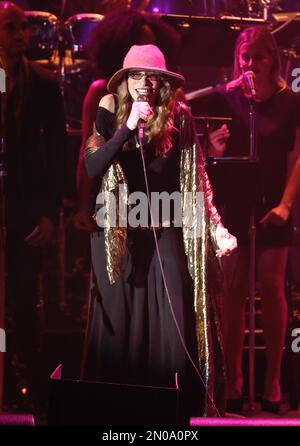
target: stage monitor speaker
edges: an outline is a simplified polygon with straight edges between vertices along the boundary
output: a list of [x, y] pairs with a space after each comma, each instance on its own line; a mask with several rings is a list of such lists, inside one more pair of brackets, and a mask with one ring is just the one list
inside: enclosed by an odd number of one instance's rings
[[11, 413], [0, 413], [0, 426], [34, 426], [35, 424], [34, 418], [32, 414]]
[[50, 376], [48, 420], [49, 425], [79, 426], [128, 425], [165, 425], [176, 425], [178, 421], [178, 388], [140, 386], [114, 383], [81, 381], [80, 380], [62, 379], [62, 368], [60, 364]]
[[190, 426], [250, 426], [300, 426], [300, 422], [299, 418], [252, 418], [236, 417], [212, 418], [206, 417], [208, 418], [190, 418]]

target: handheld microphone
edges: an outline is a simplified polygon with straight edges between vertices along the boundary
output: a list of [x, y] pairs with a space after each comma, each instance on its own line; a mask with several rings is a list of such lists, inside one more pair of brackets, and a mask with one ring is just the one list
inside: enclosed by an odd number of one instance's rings
[[[138, 94], [137, 100], [135, 101], [140, 102], [149, 102], [148, 96], [150, 92], [149, 88], [145, 87], [143, 88], [137, 88], [136, 90]], [[143, 119], [139, 119], [138, 124], [138, 136], [140, 141], [142, 141], [144, 136], [144, 131], [146, 123]]]
[[253, 71], [248, 71], [244, 72], [244, 78], [246, 82], [250, 92], [252, 98], [255, 98], [256, 96], [256, 91], [254, 81], [255, 75]]

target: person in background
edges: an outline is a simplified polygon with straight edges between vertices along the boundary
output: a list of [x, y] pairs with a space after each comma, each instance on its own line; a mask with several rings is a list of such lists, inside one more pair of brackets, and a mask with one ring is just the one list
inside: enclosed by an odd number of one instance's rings
[[[224, 212], [224, 223], [238, 239], [239, 249], [229, 258], [224, 259], [223, 263], [228, 292], [225, 302], [224, 331], [227, 372], [227, 394], [229, 411], [241, 411], [243, 403], [243, 391], [242, 358], [245, 327], [245, 299], [248, 294], [248, 231], [251, 209], [254, 209], [257, 233], [256, 238], [256, 266], [258, 287], [262, 300], [262, 321], [266, 350], [266, 368], [264, 388], [261, 405], [264, 410], [277, 413], [281, 410], [281, 362], [287, 322], [287, 304], [285, 294], [285, 277], [288, 249], [292, 239], [292, 229], [291, 210], [300, 185], [300, 162], [299, 158], [300, 142], [300, 96], [290, 89], [280, 75], [280, 61], [276, 42], [268, 29], [251, 27], [244, 30], [237, 39], [234, 55], [233, 79], [216, 95], [211, 97], [206, 105], [208, 113], [231, 117], [233, 121], [210, 133], [210, 144], [209, 155], [219, 157], [228, 156], [239, 157], [249, 155], [249, 114], [250, 100], [254, 101], [256, 115], [257, 147], [259, 160], [257, 175], [245, 181], [246, 176], [236, 171], [228, 180], [230, 192], [221, 204]], [[245, 74], [249, 72], [254, 80], [255, 97], [251, 99], [251, 93]], [[289, 173], [287, 167], [290, 163], [293, 167]]]
[[78, 211], [74, 217], [74, 224], [77, 229], [90, 232], [95, 228], [91, 219], [94, 200], [93, 182], [87, 175], [84, 163], [83, 156], [86, 140], [92, 134], [94, 120], [100, 99], [107, 91], [106, 86], [108, 80], [116, 70], [120, 68], [126, 53], [133, 44], [155, 44], [166, 54], [169, 66], [175, 67], [176, 56], [180, 43], [180, 37], [176, 30], [158, 18], [133, 10], [121, 9], [108, 15], [98, 24], [91, 37], [90, 54], [91, 62], [99, 78], [91, 84], [85, 97], [82, 112], [82, 140], [77, 169]]
[[24, 55], [29, 37], [27, 20], [23, 10], [11, 2], [0, 1], [0, 37], [1, 57], [6, 73], [6, 110], [3, 134], [5, 147], [5, 156], [4, 160], [7, 172], [6, 187], [6, 195], [0, 199], [5, 202], [7, 236], [6, 241], [6, 260], [7, 280], [6, 313], [11, 317], [12, 337], [8, 336], [8, 347], [10, 363], [6, 376], [7, 381], [14, 373], [19, 376], [15, 386], [17, 397], [21, 398], [21, 387], [26, 388], [29, 396], [41, 378], [39, 374], [40, 370], [38, 355], [39, 343], [38, 329], [40, 292], [40, 274], [42, 270], [42, 252], [44, 246], [51, 240], [59, 218], [63, 192], [63, 184], [65, 173], [65, 125], [63, 101], [58, 84], [51, 73], [26, 59]]
[[[82, 379], [132, 384], [173, 386], [175, 373], [179, 375], [179, 385], [185, 395], [184, 416], [224, 413], [222, 385], [223, 380], [222, 351], [218, 317], [218, 302], [220, 281], [218, 256], [228, 255], [236, 246], [236, 241], [223, 226], [212, 201], [212, 191], [206, 174], [201, 150], [195, 132], [193, 119], [186, 105], [176, 100], [176, 89], [185, 81], [181, 75], [168, 69], [163, 54], [156, 45], [132, 45], [124, 59], [123, 67], [114, 73], [107, 84], [108, 94], [101, 98], [97, 113], [93, 135], [87, 141], [84, 156], [88, 175], [95, 179], [100, 188], [95, 208], [97, 228], [91, 235], [92, 275], [90, 307], [84, 354]], [[159, 211], [156, 223], [148, 219], [147, 199], [144, 203], [146, 211], [141, 220], [127, 217], [121, 210], [127, 208], [131, 193], [146, 193], [146, 177], [150, 193], [180, 194], [181, 198], [174, 207], [170, 206], [168, 220]], [[104, 221], [98, 220], [100, 210], [97, 205], [99, 198], [110, 194], [121, 204], [117, 209], [117, 224], [104, 217]], [[138, 131], [140, 119], [145, 122], [144, 137]], [[145, 172], [141, 158], [141, 150], [145, 159]], [[120, 187], [126, 190], [125, 195], [120, 195]], [[119, 222], [125, 217], [125, 226]], [[157, 237], [157, 248], [154, 239], [155, 232]]]

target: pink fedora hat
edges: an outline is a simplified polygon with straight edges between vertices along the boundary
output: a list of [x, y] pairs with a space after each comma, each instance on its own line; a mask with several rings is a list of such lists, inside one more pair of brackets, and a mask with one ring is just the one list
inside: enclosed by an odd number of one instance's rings
[[163, 54], [157, 46], [151, 44], [147, 45], [135, 45], [131, 47], [124, 59], [123, 64], [123, 68], [117, 71], [110, 79], [107, 86], [108, 91], [115, 92], [119, 82], [127, 71], [143, 71], [148, 70], [152, 72], [158, 72], [168, 77], [172, 84], [172, 86], [176, 88], [182, 84], [185, 80], [183, 76], [177, 73], [169, 71], [166, 66], [165, 58]]

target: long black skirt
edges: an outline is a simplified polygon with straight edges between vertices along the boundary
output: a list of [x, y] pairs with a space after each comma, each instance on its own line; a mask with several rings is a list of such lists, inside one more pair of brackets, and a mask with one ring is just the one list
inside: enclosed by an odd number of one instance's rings
[[[167, 228], [157, 232], [158, 242], [163, 268], [171, 303], [166, 292], [155, 246], [153, 232], [149, 230], [128, 230], [128, 240], [122, 274], [115, 284], [111, 285], [108, 278], [104, 250], [104, 232], [93, 233], [91, 238], [92, 276], [89, 319], [84, 358], [83, 378], [90, 380], [148, 385], [175, 386], [175, 372], [179, 377], [179, 382], [192, 382], [197, 375], [186, 353], [186, 347], [196, 366], [197, 363], [195, 326], [193, 304], [193, 292], [192, 281], [188, 272], [181, 228]], [[192, 381], [186, 377], [193, 375]]]

